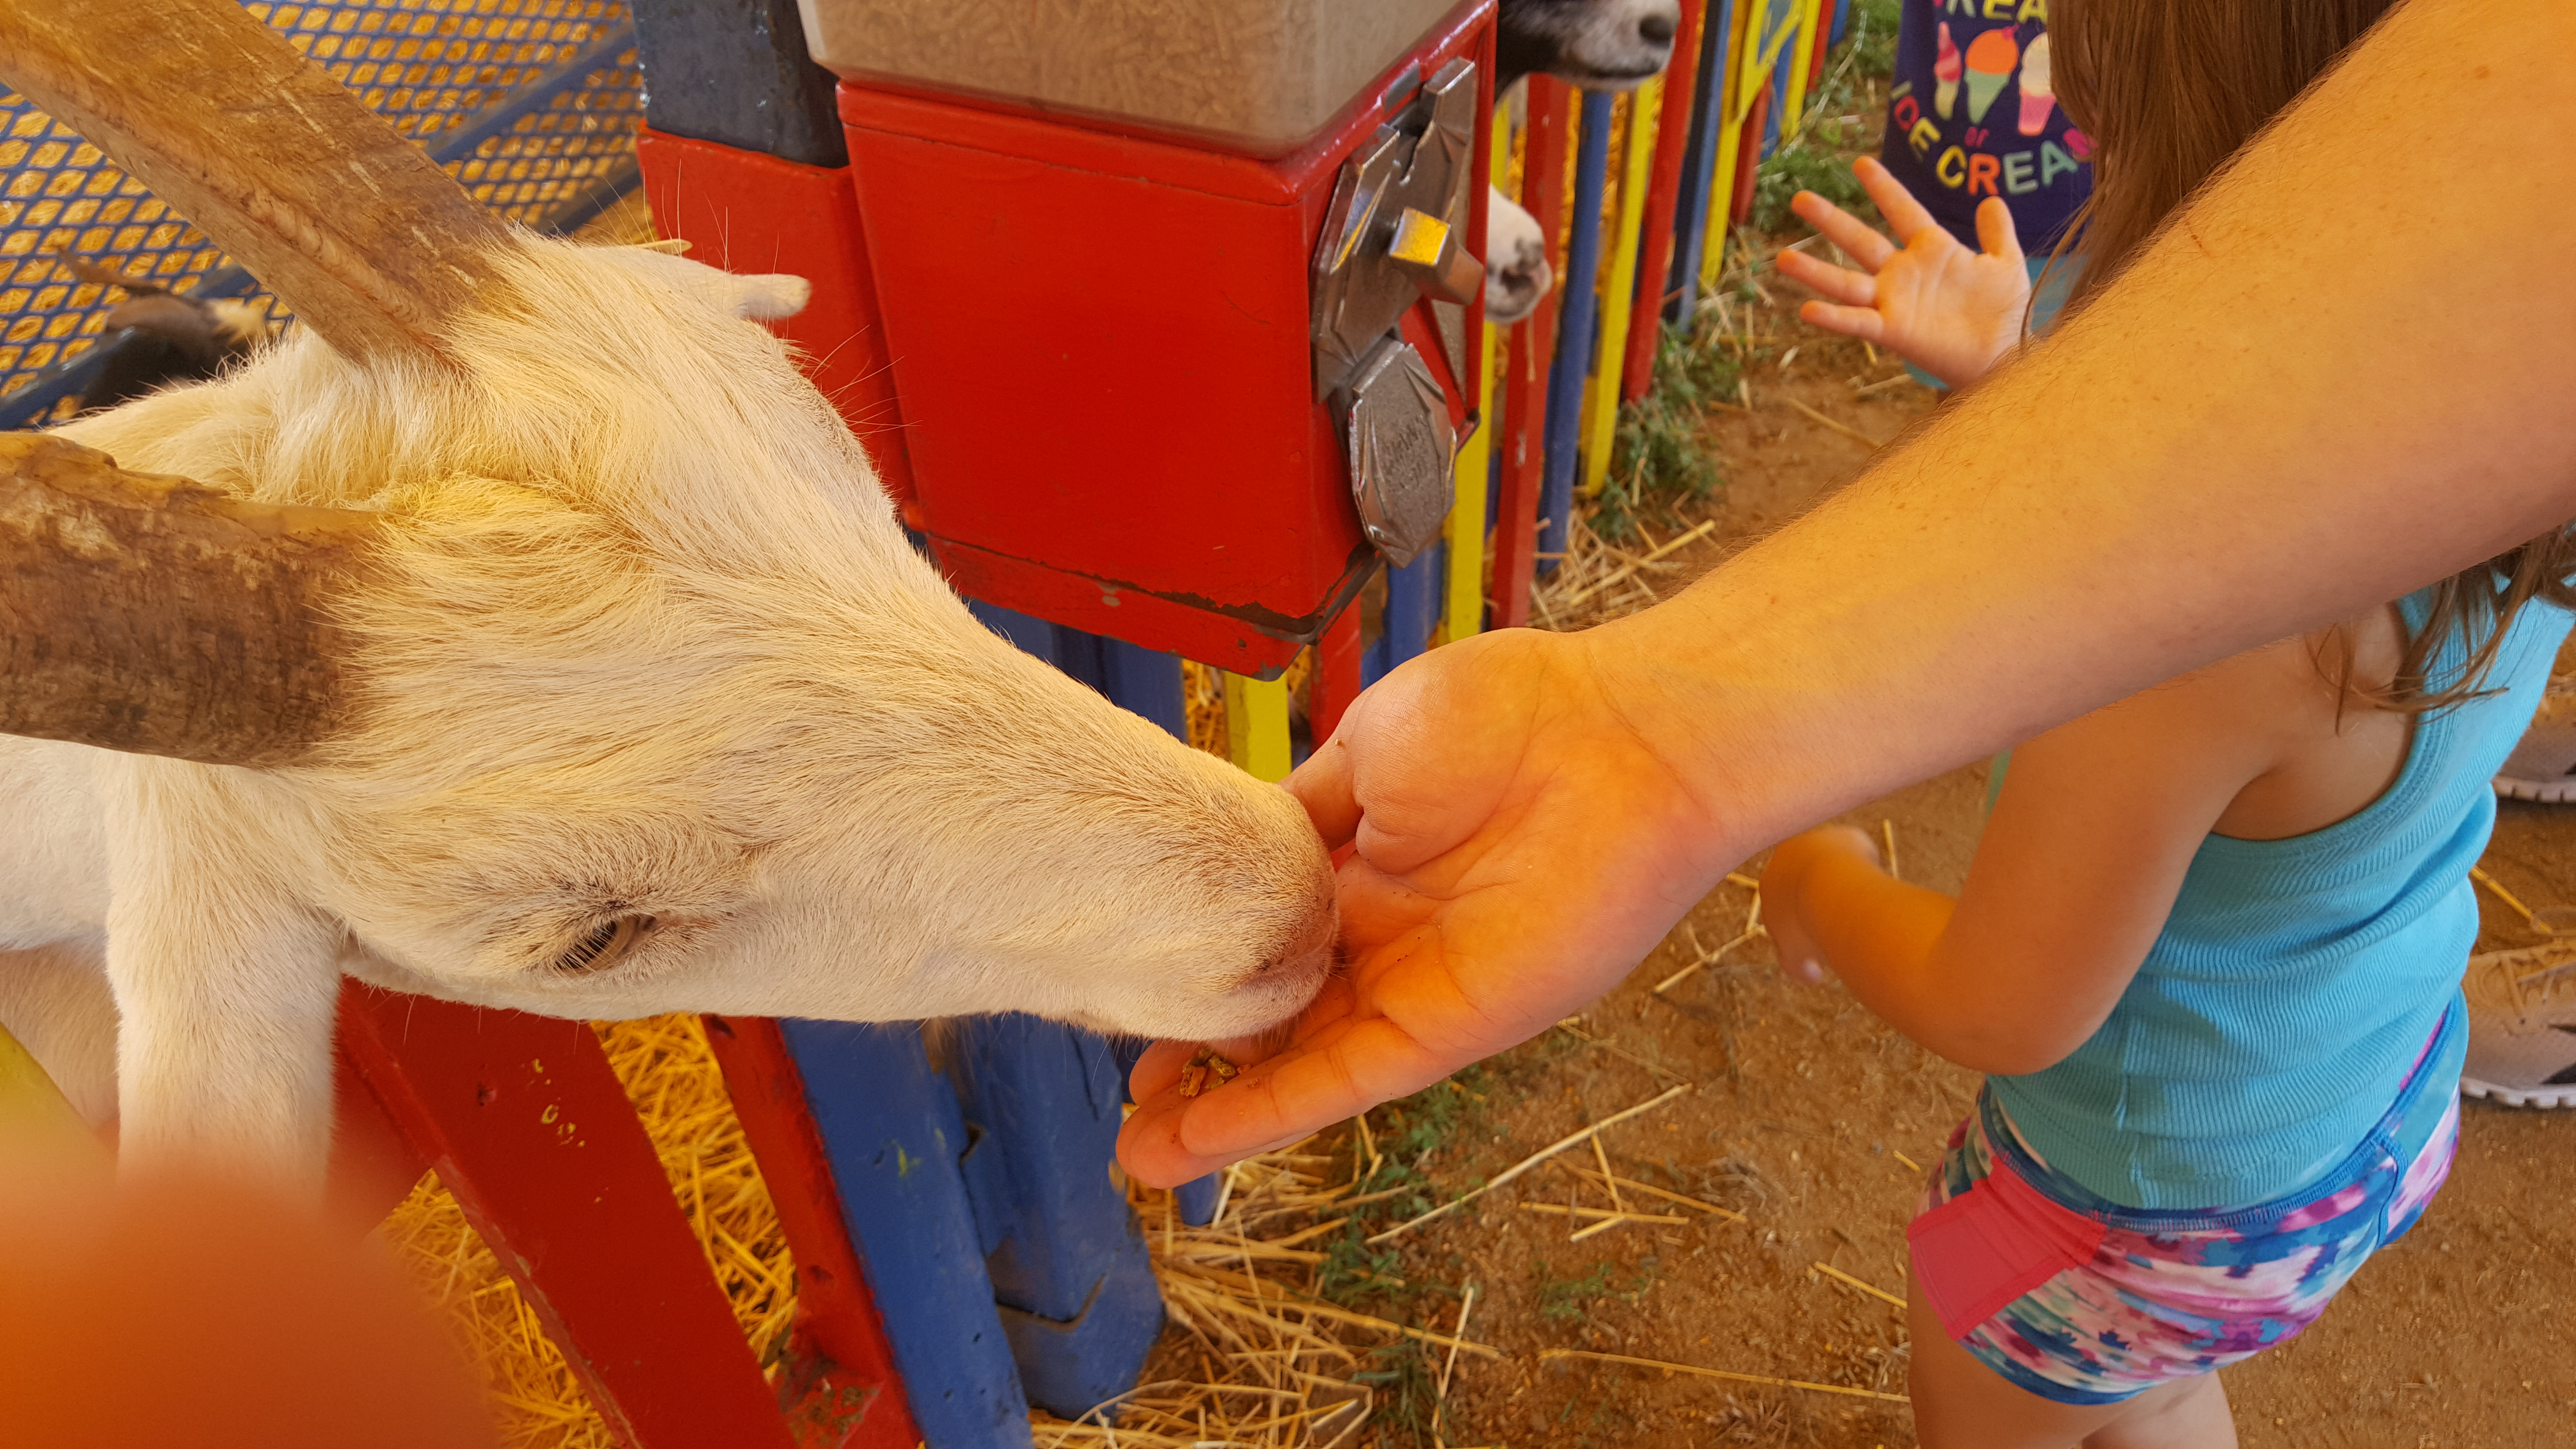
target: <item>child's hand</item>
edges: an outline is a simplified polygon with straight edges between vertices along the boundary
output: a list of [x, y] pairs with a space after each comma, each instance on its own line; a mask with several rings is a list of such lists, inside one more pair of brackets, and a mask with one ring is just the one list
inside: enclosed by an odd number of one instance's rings
[[1800, 316], [1811, 324], [1882, 346], [1956, 388], [1976, 379], [2019, 345], [2030, 288], [2027, 267], [2007, 205], [1991, 196], [1976, 211], [1981, 251], [1971, 252], [1950, 235], [1882, 164], [1866, 156], [1854, 162], [1854, 172], [1895, 233], [1897, 244], [1815, 193], [1800, 191], [1791, 208], [1864, 269], [1858, 272], [1791, 251], [1778, 254], [1776, 269], [1829, 300], [1802, 304]]
[[1849, 827], [1822, 827], [1795, 836], [1776, 847], [1759, 882], [1761, 922], [1773, 941], [1782, 974], [1808, 984], [1823, 984], [1830, 973], [1805, 916], [1801, 895], [1804, 882], [1816, 863], [1834, 856], [1851, 856], [1875, 869], [1881, 864], [1877, 845], [1865, 832]]

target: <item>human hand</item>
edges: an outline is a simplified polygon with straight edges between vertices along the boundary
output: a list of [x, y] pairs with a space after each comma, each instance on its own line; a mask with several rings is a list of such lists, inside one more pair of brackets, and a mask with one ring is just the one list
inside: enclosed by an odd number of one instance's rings
[[1874, 869], [1882, 865], [1877, 845], [1865, 832], [1850, 827], [1832, 826], [1808, 830], [1777, 845], [1761, 877], [1758, 891], [1762, 924], [1774, 943], [1782, 975], [1810, 985], [1821, 985], [1831, 976], [1804, 910], [1803, 887], [1817, 863], [1838, 856], [1860, 860]]
[[1176, 1083], [1195, 1044], [1162, 1042], [1147, 1051], [1130, 1078], [1138, 1106], [1121, 1133], [1119, 1156], [1128, 1173], [1152, 1185], [1182, 1182], [1230, 1161], [1295, 1140], [1536, 1035], [1620, 981], [1745, 850], [1631, 719], [1643, 701], [1606, 688], [1598, 638], [1514, 629], [1476, 636], [1419, 656], [1360, 697], [1329, 741], [1288, 780], [1330, 846], [1356, 845], [1338, 873], [1345, 967], [1262, 1060], [1227, 1053], [1244, 1068], [1237, 1079], [1183, 1100]]
[[1895, 233], [1896, 243], [1814, 192], [1798, 192], [1791, 208], [1863, 268], [1857, 271], [1789, 250], [1777, 254], [1776, 270], [1828, 299], [1803, 303], [1799, 315], [1810, 324], [1880, 345], [1955, 388], [1975, 380], [2018, 346], [2030, 291], [2027, 264], [2008, 208], [2000, 198], [1988, 197], [1975, 214], [1982, 251], [1964, 248], [1875, 158], [1855, 160], [1854, 173]]

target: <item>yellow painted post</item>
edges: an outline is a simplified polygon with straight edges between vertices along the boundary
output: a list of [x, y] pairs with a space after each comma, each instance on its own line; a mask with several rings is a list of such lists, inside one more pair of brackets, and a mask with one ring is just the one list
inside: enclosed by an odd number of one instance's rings
[[[1453, 503], [1445, 528], [1447, 551], [1447, 585], [1441, 621], [1434, 635], [1435, 645], [1481, 633], [1485, 602], [1484, 562], [1492, 451], [1499, 421], [1495, 411], [1496, 383], [1502, 359], [1504, 330], [1489, 321], [1483, 330], [1484, 350], [1478, 361], [1477, 429], [1460, 449], [1455, 461]], [[1498, 181], [1508, 167], [1513, 125], [1506, 106], [1494, 107], [1489, 168]]]
[[1489, 325], [1484, 332], [1484, 352], [1479, 365], [1479, 427], [1459, 452], [1456, 462], [1453, 506], [1446, 525], [1447, 583], [1442, 619], [1433, 639], [1437, 645], [1481, 633], [1486, 597], [1484, 568], [1492, 444], [1497, 432], [1495, 412], [1496, 380], [1504, 353], [1503, 330]]
[[1770, 0], [1736, 0], [1729, 36], [1722, 52], [1723, 61], [1716, 76], [1703, 78], [1703, 84], [1715, 85], [1719, 122], [1710, 181], [1710, 200], [1704, 220], [1700, 288], [1703, 293], [1715, 293], [1723, 273], [1733, 197], [1736, 162], [1743, 119], [1754, 89], [1746, 84], [1749, 47], [1759, 42], [1759, 11], [1766, 9]]
[[1800, 0], [1799, 20], [1790, 43], [1795, 47], [1795, 59], [1790, 67], [1791, 74], [1781, 117], [1780, 133], [1784, 140], [1795, 133], [1802, 115], [1812, 68], [1817, 27], [1824, 22], [1821, 8], [1825, 0]]
[[1262, 681], [1226, 671], [1222, 672], [1229, 752], [1234, 763], [1260, 779], [1273, 782], [1285, 779], [1291, 768], [1286, 679]]
[[41, 1065], [6, 1029], [0, 1029], [0, 1143], [13, 1153], [35, 1148], [48, 1149], [79, 1162], [106, 1162], [108, 1151], [88, 1128]]
[[1599, 342], [1588, 381], [1582, 418], [1583, 451], [1580, 490], [1584, 497], [1598, 496], [1604, 486], [1614, 443], [1643, 224], [1643, 213], [1654, 153], [1664, 82], [1659, 76], [1637, 91], [1629, 115], [1617, 217], [1604, 296], [1601, 303]]

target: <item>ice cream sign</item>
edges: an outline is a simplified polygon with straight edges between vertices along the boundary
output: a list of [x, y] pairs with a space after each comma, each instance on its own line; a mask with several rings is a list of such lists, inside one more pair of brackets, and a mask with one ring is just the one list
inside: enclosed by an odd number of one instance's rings
[[[1963, 49], [1946, 19], [1939, 24], [1929, 108], [1911, 81], [1900, 82], [1892, 90], [1890, 120], [1943, 186], [1972, 194], [2027, 195], [2044, 189], [2060, 177], [2080, 170], [2091, 149], [2087, 137], [2059, 121], [2051, 77], [2048, 36], [2042, 31], [2023, 43], [2014, 24], [2002, 24], [1973, 34]], [[1985, 8], [1999, 20], [2012, 17], [2012, 3], [1990, 3]], [[2017, 93], [2015, 104], [2001, 104], [2009, 88]], [[2034, 0], [2019, 7], [2025, 11], [2041, 10]], [[1975, 12], [1974, 0], [1960, 7]], [[2054, 123], [2061, 134], [2048, 136]]]

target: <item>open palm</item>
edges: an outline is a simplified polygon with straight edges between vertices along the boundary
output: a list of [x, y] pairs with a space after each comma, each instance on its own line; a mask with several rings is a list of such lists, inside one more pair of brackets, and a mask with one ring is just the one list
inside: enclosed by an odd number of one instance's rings
[[1626, 727], [1598, 683], [1587, 638], [1513, 629], [1464, 640], [1411, 661], [1358, 700], [1331, 740], [1288, 780], [1330, 845], [1356, 847], [1339, 869], [1342, 942], [1348, 963], [1280, 1041], [1220, 1045], [1247, 1067], [1239, 1078], [1185, 1101], [1176, 1084], [1194, 1043], [1157, 1043], [1130, 1079], [1139, 1107], [1122, 1132], [1119, 1154], [1126, 1169], [1147, 1183], [1170, 1184], [1349, 1117], [1536, 1035], [1615, 985], [1738, 857], [1764, 842], [1713, 827], [1708, 808]]
[[1801, 191], [1791, 208], [1861, 267], [1857, 271], [1787, 250], [1777, 255], [1776, 270], [1827, 299], [1804, 303], [1799, 315], [1811, 324], [1888, 349], [1955, 388], [1973, 381], [2014, 349], [2019, 340], [2030, 290], [2027, 264], [2007, 205], [1990, 196], [1976, 212], [1981, 251], [1962, 246], [1878, 161], [1864, 156], [1853, 163], [1855, 174], [1895, 234], [1895, 242], [1817, 194]]

